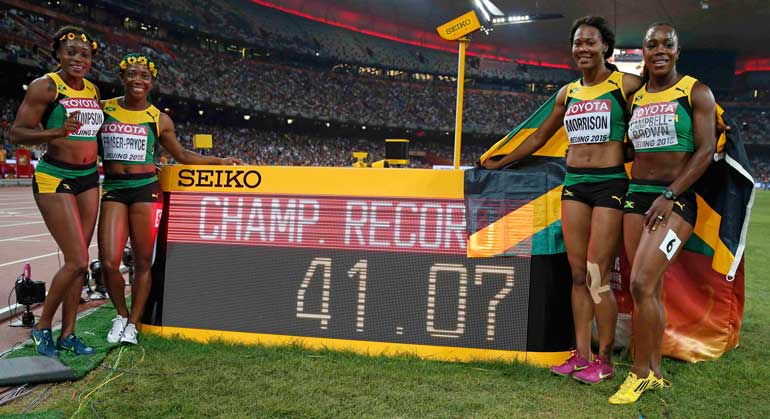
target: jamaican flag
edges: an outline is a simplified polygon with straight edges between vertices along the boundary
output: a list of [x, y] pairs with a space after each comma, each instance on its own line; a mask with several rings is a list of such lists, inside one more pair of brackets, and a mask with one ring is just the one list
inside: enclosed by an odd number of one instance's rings
[[[530, 157], [516, 164], [515, 170], [494, 171], [482, 169], [469, 170], [465, 172], [466, 226], [469, 238], [467, 249], [468, 257], [512, 256], [524, 254], [533, 255], [553, 255], [565, 252], [561, 231], [560, 208], [560, 199], [564, 177], [566, 172], [565, 154], [568, 144], [566, 132], [562, 126], [545, 144]], [[515, 149], [531, 134], [535, 131], [551, 112], [556, 96], [555, 93], [527, 119], [499, 141], [480, 157], [480, 163], [502, 158]]]
[[[666, 271], [663, 298], [667, 316], [667, 323], [663, 341], [663, 354], [691, 362], [717, 358], [738, 345], [744, 305], [744, 281], [743, 258], [750, 213], [754, 198], [754, 182], [749, 172], [750, 166], [740, 134], [737, 129], [720, 134], [714, 160], [706, 172], [693, 187], [696, 193], [698, 208], [698, 217], [693, 233], [674, 264]], [[732, 125], [728, 115], [717, 105], [718, 120], [728, 126]]]
[[[560, 214], [560, 198], [563, 180], [566, 172], [565, 154], [568, 142], [563, 126], [547, 143], [532, 156], [516, 164], [516, 170], [495, 170], [475, 169], [465, 171], [464, 196], [466, 209], [467, 257], [512, 256], [516, 259], [525, 258], [530, 261], [529, 272], [518, 273], [529, 277], [529, 302], [539, 308], [528, 312], [528, 340], [551, 350], [564, 350], [574, 346], [574, 329], [571, 313], [571, 287], [570, 270], [562, 237]], [[481, 161], [501, 158], [520, 145], [550, 114], [555, 100], [554, 95], [530, 117], [503, 138], [481, 157]]]
[[[689, 361], [712, 359], [737, 346], [744, 304], [744, 280], [742, 259], [754, 190], [747, 156], [738, 131], [734, 130], [720, 135], [713, 163], [693, 188], [696, 192], [698, 204], [698, 218], [694, 231], [677, 260], [666, 273], [664, 284], [664, 302], [667, 314], [667, 324], [663, 345], [665, 355]], [[560, 210], [561, 187], [566, 169], [564, 155], [568, 142], [565, 131], [561, 127], [541, 149], [509, 170], [496, 171], [481, 169], [465, 171], [466, 226], [468, 235], [468, 257], [520, 256], [529, 254], [532, 258], [532, 283], [539, 283], [549, 288], [562, 288], [569, 294], [570, 278], [556, 278], [556, 271], [569, 273], [561, 231]], [[488, 159], [500, 159], [520, 145], [549, 116], [555, 99], [555, 94], [531, 116], [499, 141], [480, 157], [481, 164]], [[633, 308], [628, 279], [630, 272], [629, 265], [622, 254], [616, 267], [621, 278], [612, 284], [619, 302], [621, 312], [630, 313]], [[730, 121], [718, 106], [718, 119], [730, 126]]]

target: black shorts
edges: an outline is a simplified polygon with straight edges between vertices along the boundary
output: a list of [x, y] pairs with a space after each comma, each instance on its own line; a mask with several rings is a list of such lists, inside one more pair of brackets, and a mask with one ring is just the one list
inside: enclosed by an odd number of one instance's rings
[[[669, 186], [668, 182], [649, 181], [637, 180], [631, 180], [623, 209], [624, 213], [638, 214], [644, 215], [651, 206], [654, 201], [662, 195]], [[674, 202], [672, 212], [677, 214], [693, 227], [696, 225], [698, 208], [696, 197], [693, 191], [688, 190], [680, 195]]]
[[161, 187], [157, 178], [154, 173], [142, 174], [106, 175], [103, 186], [102, 201], [107, 201], [118, 202], [128, 205], [145, 202], [152, 203], [158, 203], [163, 201], [163, 197]]
[[42, 160], [38, 163], [33, 176], [33, 194], [62, 193], [77, 195], [84, 192], [99, 186], [99, 176], [96, 166], [96, 162], [83, 165], [78, 165], [62, 162], [44, 155]]
[[603, 207], [617, 209], [622, 209], [625, 195], [628, 187], [628, 181], [624, 167], [620, 167], [593, 169], [587, 168], [574, 168], [568, 167], [561, 198], [563, 200], [572, 200], [581, 202], [592, 207]]

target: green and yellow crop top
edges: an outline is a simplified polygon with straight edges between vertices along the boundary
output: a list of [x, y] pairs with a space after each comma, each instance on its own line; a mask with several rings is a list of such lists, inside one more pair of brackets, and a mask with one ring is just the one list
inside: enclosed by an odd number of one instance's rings
[[581, 79], [574, 81], [567, 86], [567, 93], [565, 101], [566, 111], [563, 122], [571, 145], [582, 144], [603, 143], [609, 141], [624, 141], [628, 114], [626, 107], [626, 99], [623, 89], [623, 72], [613, 71], [605, 81], [593, 86], [584, 86]]
[[685, 76], [672, 87], [660, 92], [652, 93], [646, 91], [646, 85], [635, 94], [632, 104], [632, 113], [628, 129], [628, 138], [633, 142], [636, 152], [693, 152], [695, 148], [693, 134], [691, 91], [697, 79], [689, 76]]
[[128, 110], [119, 105], [118, 98], [111, 98], [104, 103], [105, 122], [101, 129], [99, 151], [104, 161], [114, 161], [125, 164], [153, 164], [155, 159], [158, 144], [160, 111], [152, 105], [141, 111]]
[[83, 90], [76, 90], [68, 86], [56, 72], [45, 74], [56, 84], [56, 97], [47, 107], [41, 120], [46, 129], [55, 128], [61, 128], [68, 116], [75, 111], [79, 111], [78, 119], [81, 125], [79, 130], [68, 135], [65, 139], [79, 141], [96, 141], [97, 134], [104, 120], [104, 116], [99, 103], [97, 89], [90, 81], [83, 79], [84, 85]]

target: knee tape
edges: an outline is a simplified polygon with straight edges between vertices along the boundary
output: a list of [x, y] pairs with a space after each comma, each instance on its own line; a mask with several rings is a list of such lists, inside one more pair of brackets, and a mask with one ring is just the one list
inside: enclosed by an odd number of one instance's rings
[[590, 279], [587, 283], [588, 289], [591, 296], [593, 300], [594, 304], [599, 304], [602, 300], [600, 294], [606, 292], [610, 290], [610, 285], [601, 285], [601, 275], [600, 270], [598, 264], [590, 262], [587, 262], [587, 269], [588, 275]]

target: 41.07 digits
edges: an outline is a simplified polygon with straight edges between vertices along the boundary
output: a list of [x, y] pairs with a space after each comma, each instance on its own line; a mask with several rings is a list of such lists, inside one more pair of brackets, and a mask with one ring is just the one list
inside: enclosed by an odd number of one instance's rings
[[[428, 271], [425, 333], [436, 338], [459, 338], [465, 333], [467, 301], [469, 282], [469, 268], [462, 264], [442, 263], [434, 263]], [[297, 291], [296, 317], [319, 321], [321, 330], [327, 330], [331, 316], [330, 309], [332, 277], [332, 259], [327, 257], [316, 257], [310, 263]], [[473, 286], [483, 286], [485, 278], [494, 277], [503, 279], [503, 287], [486, 303], [486, 340], [494, 341], [498, 306], [514, 289], [514, 266], [489, 266], [479, 265], [471, 269]], [[451, 322], [455, 326], [441, 328], [437, 327], [436, 308], [439, 278], [443, 280], [457, 280], [458, 291], [455, 306], [456, 317]], [[360, 259], [346, 271], [349, 279], [357, 281], [357, 294], [355, 332], [364, 332], [366, 308], [367, 283], [369, 264], [368, 259]], [[316, 312], [310, 312], [306, 307], [309, 289], [314, 278], [321, 278], [320, 306]]]

